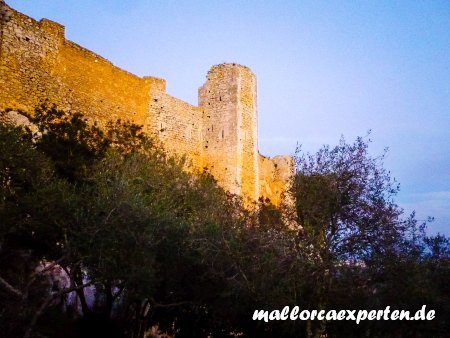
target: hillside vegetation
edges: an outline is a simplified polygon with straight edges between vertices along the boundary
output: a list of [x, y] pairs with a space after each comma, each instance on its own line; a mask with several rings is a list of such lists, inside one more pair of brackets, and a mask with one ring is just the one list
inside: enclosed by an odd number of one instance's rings
[[[296, 153], [296, 169], [290, 193], [295, 197], [292, 208], [280, 210], [263, 200], [251, 210], [244, 209], [239, 198], [223, 191], [209, 174], [187, 174], [185, 160], [167, 156], [159, 144], [143, 132], [141, 127], [125, 121], [114, 121], [101, 128], [88, 122], [81, 113], [59, 111], [55, 106], [42, 105], [28, 119], [36, 128], [25, 128], [5, 122], [0, 124], [0, 331], [4, 337], [143, 337], [159, 330], [176, 337], [222, 337], [235, 335], [250, 337], [444, 337], [449, 331], [450, 242], [445, 236], [425, 236], [425, 223], [403, 213], [394, 200], [398, 187], [383, 166], [383, 156], [372, 158], [368, 151], [369, 142], [365, 137], [348, 144], [343, 138], [336, 147], [325, 146], [315, 154]], [[387, 307], [415, 311], [425, 305], [437, 313], [433, 321], [364, 321], [359, 324], [343, 321], [253, 321], [252, 316], [256, 309], [274, 310], [296, 305], [303, 309], [383, 309]]]

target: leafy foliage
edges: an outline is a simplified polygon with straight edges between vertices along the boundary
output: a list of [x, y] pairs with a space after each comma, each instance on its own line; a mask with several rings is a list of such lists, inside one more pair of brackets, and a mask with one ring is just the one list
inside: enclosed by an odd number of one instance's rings
[[[359, 136], [354, 143], [349, 144], [342, 138], [336, 147], [323, 146], [316, 154], [304, 154], [298, 149], [296, 159], [296, 173], [292, 187], [295, 198], [298, 221], [302, 227], [298, 235], [298, 242], [302, 253], [312, 261], [311, 280], [313, 284], [312, 298], [319, 309], [347, 309], [356, 307], [362, 309], [383, 309], [387, 306], [414, 311], [424, 304], [433, 304], [441, 308], [440, 319], [449, 314], [449, 303], [447, 298], [439, 300], [431, 296], [436, 292], [442, 295], [446, 293], [445, 287], [433, 291], [433, 278], [427, 273], [430, 262], [428, 251], [446, 253], [444, 237], [430, 238], [425, 235], [426, 223], [418, 221], [413, 214], [404, 218], [402, 209], [392, 200], [400, 186], [390, 178], [390, 173], [383, 168], [384, 155], [374, 158], [370, 156], [368, 150], [369, 142]], [[421, 333], [419, 324], [379, 322], [365, 322], [356, 327], [336, 322], [314, 328], [316, 334], [363, 335], [399, 336], [408, 332], [407, 336]], [[449, 252], [441, 256], [440, 266], [434, 265], [440, 273], [448, 274]], [[439, 247], [432, 249], [433, 242]], [[432, 330], [433, 334], [444, 333]]]
[[[392, 199], [399, 188], [382, 166], [383, 157], [371, 158], [368, 152], [368, 143], [360, 137], [351, 145], [342, 140], [336, 148], [324, 147], [315, 155], [296, 154], [297, 170], [292, 183], [298, 226], [283, 224], [283, 212], [262, 200], [258, 210], [244, 210], [238, 197], [230, 195], [217, 186], [215, 180], [207, 174], [195, 175], [186, 173], [184, 160], [168, 156], [157, 142], [144, 133], [142, 127], [129, 122], [115, 121], [101, 127], [91, 123], [81, 114], [59, 111], [55, 106], [43, 105], [29, 118], [36, 127], [35, 132], [7, 124], [0, 124], [0, 325], [3, 336], [140, 337], [156, 328], [177, 337], [229, 336], [233, 334], [262, 337], [283, 336], [399, 336], [403, 335], [443, 336], [448, 332], [449, 296], [448, 288], [450, 245], [445, 236], [426, 237], [423, 224], [412, 215], [406, 218]], [[437, 319], [433, 323], [365, 322], [356, 326], [343, 322], [258, 322], [251, 319], [254, 309], [280, 309], [287, 305], [308, 309], [365, 309], [391, 307], [418, 309], [423, 303], [437, 310]]]

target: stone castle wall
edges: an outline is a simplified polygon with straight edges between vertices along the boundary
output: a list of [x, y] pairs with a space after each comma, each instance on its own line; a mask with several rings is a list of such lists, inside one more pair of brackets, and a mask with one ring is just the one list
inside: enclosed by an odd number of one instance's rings
[[203, 110], [199, 107], [193, 106], [183, 101], [168, 95], [165, 91], [159, 90], [152, 90], [150, 93], [150, 102], [148, 112], [148, 122], [147, 127], [149, 132], [157, 136], [162, 142], [167, 151], [181, 156], [188, 155], [194, 167], [198, 169], [203, 168], [203, 141], [202, 126]]
[[46, 19], [37, 21], [10, 8], [11, 20], [1, 23], [0, 66], [0, 109], [19, 108], [32, 112], [34, 108], [45, 100], [57, 104], [58, 108], [82, 112], [90, 119], [102, 124], [115, 119], [129, 120], [142, 125], [148, 133], [157, 136], [169, 153], [188, 157], [194, 170], [208, 170], [226, 190], [244, 197], [245, 202], [257, 201], [259, 197], [269, 198], [276, 205], [281, 204], [281, 195], [292, 172], [292, 161], [290, 157], [277, 157], [270, 159], [259, 155], [257, 147], [257, 112], [256, 79], [253, 73], [246, 67], [234, 64], [223, 64], [212, 67], [207, 76], [207, 81], [199, 90], [199, 106], [193, 106], [166, 93], [165, 81], [154, 77], [139, 77], [120, 69], [102, 57], [64, 38], [64, 26]]

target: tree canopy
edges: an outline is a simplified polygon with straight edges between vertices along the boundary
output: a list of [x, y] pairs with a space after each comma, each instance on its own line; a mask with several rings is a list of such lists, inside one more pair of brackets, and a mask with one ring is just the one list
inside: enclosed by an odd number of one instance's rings
[[[167, 155], [157, 141], [145, 134], [142, 127], [126, 121], [113, 121], [104, 127], [90, 123], [82, 114], [58, 110], [55, 106], [43, 105], [28, 117], [35, 129], [0, 123], [0, 329], [4, 337], [102, 337], [142, 337], [159, 331], [178, 337], [238, 336], [281, 337], [403, 336], [444, 336], [448, 332], [449, 304], [448, 293], [450, 242], [444, 235], [426, 236], [424, 222], [419, 222], [414, 215], [406, 216], [394, 200], [398, 185], [383, 167], [383, 156], [372, 158], [368, 152], [369, 141], [363, 137], [349, 144], [343, 138], [336, 147], [325, 146], [315, 154], [296, 153], [296, 169], [291, 186], [295, 222], [283, 223], [283, 211], [263, 201], [255, 210], [245, 210], [239, 198], [223, 191], [207, 173], [192, 174], [184, 171], [184, 160]], [[273, 310], [296, 305], [303, 309], [377, 309], [389, 306], [401, 309], [418, 310], [424, 303], [437, 311], [433, 322], [390, 322], [368, 321], [358, 324], [328, 321], [273, 321], [268, 323], [251, 320], [255, 309]]]

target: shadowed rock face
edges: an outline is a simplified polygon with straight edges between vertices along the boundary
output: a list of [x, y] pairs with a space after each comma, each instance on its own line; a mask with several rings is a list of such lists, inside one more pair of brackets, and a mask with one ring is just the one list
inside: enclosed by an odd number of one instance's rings
[[194, 106], [167, 94], [165, 80], [152, 77], [139, 77], [120, 69], [104, 58], [64, 38], [64, 26], [46, 19], [38, 21], [9, 8], [9, 20], [1, 23], [2, 36], [0, 48], [0, 109], [21, 109], [32, 113], [34, 108], [46, 100], [57, 105], [61, 109], [83, 112], [89, 119], [103, 125], [110, 120], [121, 119], [143, 125], [147, 132], [159, 138], [169, 153], [188, 157], [191, 165], [187, 170], [198, 171], [208, 170], [226, 190], [243, 197], [246, 204], [250, 205], [260, 197], [268, 198], [276, 205], [281, 204], [281, 197], [293, 172], [293, 163], [291, 157], [283, 156], [271, 159], [259, 155], [257, 145], [257, 107], [256, 78], [249, 68], [236, 64], [224, 64], [213, 66], [208, 73], [206, 82], [199, 90], [199, 105]]

